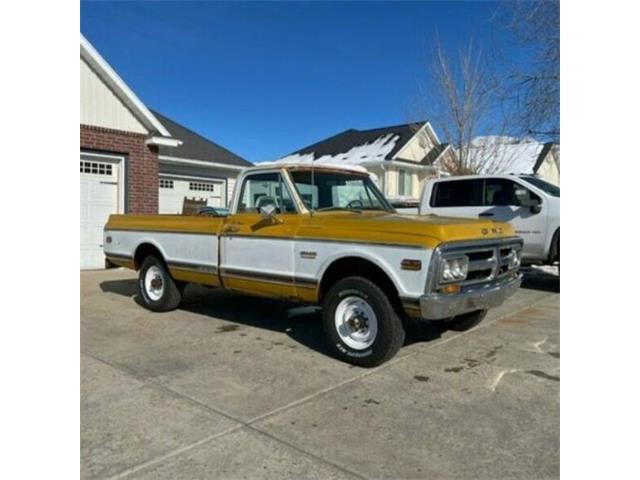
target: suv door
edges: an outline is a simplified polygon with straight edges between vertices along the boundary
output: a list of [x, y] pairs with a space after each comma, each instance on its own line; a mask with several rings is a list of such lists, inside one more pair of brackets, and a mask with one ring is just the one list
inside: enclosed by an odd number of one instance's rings
[[434, 183], [429, 201], [429, 213], [445, 216], [473, 218], [477, 218], [484, 209], [482, 202], [483, 179], [464, 179], [454, 180], [443, 180]]
[[[296, 297], [294, 278], [294, 238], [301, 220], [289, 189], [280, 172], [264, 172], [247, 175], [240, 186], [240, 195], [235, 206], [235, 213], [227, 217], [221, 231], [220, 274], [225, 287], [236, 290], [282, 297]], [[260, 213], [260, 208], [268, 205], [275, 209], [275, 215], [265, 218]]]
[[[517, 235], [523, 237], [524, 245], [522, 253], [523, 259], [536, 260], [542, 257], [544, 250], [544, 245], [546, 225], [546, 205], [542, 205], [542, 199], [535, 193], [519, 182], [504, 178], [485, 178], [483, 201], [484, 207], [480, 215], [488, 217], [498, 221], [512, 223]], [[528, 205], [522, 205], [522, 198], [532, 201], [540, 202], [540, 209], [533, 209]], [[520, 189], [520, 195], [516, 194]]]

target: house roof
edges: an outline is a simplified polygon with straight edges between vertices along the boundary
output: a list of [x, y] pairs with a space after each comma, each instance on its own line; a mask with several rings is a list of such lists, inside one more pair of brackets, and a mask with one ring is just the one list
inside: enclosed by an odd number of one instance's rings
[[444, 143], [442, 144], [437, 144], [429, 151], [425, 157], [421, 162], [422, 164], [431, 165], [437, 160], [440, 156], [450, 145], [449, 143]]
[[472, 140], [469, 153], [471, 162], [476, 163], [480, 170], [479, 173], [498, 173], [531, 174], [537, 173], [535, 168], [544, 145], [531, 138], [518, 138], [506, 136], [479, 136]]
[[[151, 112], [127, 85], [108, 63], [82, 34], [80, 34], [80, 50], [81, 58], [84, 59], [100, 78], [117, 96], [132, 113], [145, 127], [149, 131], [152, 136], [153, 143], [176, 146], [180, 143], [170, 136], [171, 135], [164, 126]], [[157, 133], [160, 139], [155, 135]]]
[[312, 154], [315, 159], [327, 156], [334, 157], [344, 153], [345, 154], [354, 148], [372, 144], [378, 142], [382, 148], [376, 158], [371, 158], [367, 160], [391, 160], [395, 155], [416, 133], [426, 122], [420, 122], [413, 124], [403, 124], [366, 130], [349, 129], [316, 143], [296, 151], [288, 156], [300, 156]]
[[538, 156], [535, 164], [533, 168], [533, 172], [536, 173], [544, 161], [548, 153], [550, 152], [554, 145], [554, 142], [548, 142], [543, 145], [543, 147]]
[[253, 164], [234, 153], [184, 126], [172, 120], [156, 111], [152, 110], [153, 114], [158, 118], [171, 134], [175, 138], [179, 139], [183, 142], [181, 146], [174, 148], [169, 148], [161, 146], [159, 150], [160, 155], [183, 159], [204, 161], [214, 163], [228, 164], [234, 166], [245, 167], [252, 166]]

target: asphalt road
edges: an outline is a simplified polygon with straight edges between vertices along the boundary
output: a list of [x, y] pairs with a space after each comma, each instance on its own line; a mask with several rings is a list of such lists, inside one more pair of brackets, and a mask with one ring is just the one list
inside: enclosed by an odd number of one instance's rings
[[522, 289], [502, 307], [491, 312], [479, 327], [464, 333], [443, 330], [427, 323], [411, 326], [407, 344], [391, 362], [372, 370], [356, 368], [331, 358], [325, 350], [317, 312], [311, 308], [189, 286], [183, 306], [174, 313], [151, 313], [136, 303], [135, 273], [123, 270], [81, 272], [81, 473], [83, 478], [407, 478], [557, 478], [559, 474], [559, 278], [541, 270], [528, 273]]

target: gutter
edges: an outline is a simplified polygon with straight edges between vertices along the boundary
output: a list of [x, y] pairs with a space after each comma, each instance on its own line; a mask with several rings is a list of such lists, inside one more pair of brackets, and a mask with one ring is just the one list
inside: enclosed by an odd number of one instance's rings
[[250, 165], [246, 166], [238, 166], [214, 162], [192, 159], [181, 158], [163, 155], [158, 156], [159, 161], [166, 164], [189, 165], [205, 167], [214, 167], [224, 169], [240, 171], [245, 169], [251, 167]]

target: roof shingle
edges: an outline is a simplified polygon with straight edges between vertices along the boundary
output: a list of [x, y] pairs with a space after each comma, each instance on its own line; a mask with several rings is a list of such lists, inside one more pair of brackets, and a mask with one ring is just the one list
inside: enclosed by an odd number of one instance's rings
[[349, 129], [316, 143], [293, 152], [291, 155], [313, 154], [316, 159], [323, 156], [333, 156], [347, 152], [353, 148], [374, 142], [378, 139], [387, 135], [398, 136], [395, 146], [387, 153], [384, 160], [390, 160], [416, 133], [426, 122], [418, 122], [420, 123], [404, 124], [367, 130], [363, 130]]
[[180, 146], [175, 148], [165, 147], [160, 147], [159, 151], [160, 155], [219, 163], [243, 167], [252, 166], [253, 164], [223, 147], [213, 142], [157, 112], [152, 110], [153, 115], [157, 117], [164, 127], [169, 131], [173, 138], [179, 139], [184, 143]]

